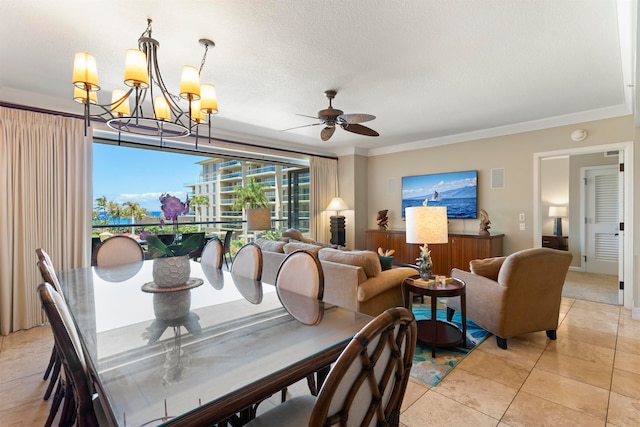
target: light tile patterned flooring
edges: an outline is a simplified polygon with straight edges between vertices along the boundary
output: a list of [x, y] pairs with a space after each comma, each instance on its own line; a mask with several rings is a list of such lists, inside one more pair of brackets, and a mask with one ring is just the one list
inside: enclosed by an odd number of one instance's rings
[[[439, 384], [431, 388], [413, 379], [409, 384], [402, 407], [401, 425], [406, 427], [441, 426], [620, 426], [640, 426], [640, 321], [632, 321], [630, 310], [606, 304], [563, 298], [557, 342], [548, 340], [543, 332], [508, 339], [509, 350], [503, 350], [497, 347], [494, 337], [490, 337], [475, 350]], [[0, 426], [21, 426], [44, 425], [50, 404], [42, 399], [47, 383], [41, 379], [53, 346], [49, 327], [39, 327], [0, 338]], [[291, 390], [305, 390], [300, 386]]]

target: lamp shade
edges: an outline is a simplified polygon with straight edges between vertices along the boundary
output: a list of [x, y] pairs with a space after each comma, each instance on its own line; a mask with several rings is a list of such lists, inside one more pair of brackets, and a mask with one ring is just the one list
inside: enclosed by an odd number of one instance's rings
[[111, 104], [113, 107], [113, 113], [119, 117], [128, 116], [130, 115], [130, 111], [129, 100], [127, 95], [127, 91], [120, 89], [114, 89], [112, 92], [112, 100]]
[[251, 209], [247, 209], [247, 230], [252, 231], [267, 230], [271, 230], [271, 212], [270, 208], [255, 208]]
[[170, 107], [165, 97], [163, 96], [156, 96], [154, 106], [154, 111], [156, 119], [161, 120], [167, 121], [171, 119]]
[[429, 244], [448, 243], [447, 207], [443, 206], [419, 206], [417, 207], [410, 207], [405, 209], [406, 223], [406, 242], [416, 244]]
[[81, 89], [87, 89], [90, 91], [96, 91], [100, 90], [97, 73], [97, 67], [95, 57], [86, 52], [79, 52], [75, 54], [73, 68], [72, 81], [75, 86]]
[[550, 206], [548, 216], [551, 217], [567, 217], [567, 207], [563, 206]]
[[191, 120], [199, 124], [205, 123], [206, 119], [206, 114], [202, 111], [200, 106], [201, 102], [200, 100], [195, 100], [197, 101], [192, 101], [191, 116]]
[[326, 209], [328, 211], [334, 211], [338, 212], [344, 210], [348, 210], [349, 208], [342, 198], [338, 197], [334, 197], [329, 204]]
[[192, 66], [184, 66], [182, 70], [182, 74], [180, 88], [180, 95], [183, 99], [198, 100], [200, 99], [200, 78], [198, 69]]
[[134, 87], [138, 87], [144, 89], [149, 87], [149, 79], [146, 54], [138, 49], [128, 49], [126, 53], [125, 62], [125, 69], [124, 82], [127, 86]]
[[[81, 103], [86, 103], [87, 93], [86, 89], [81, 89], [77, 87], [74, 87], [74, 101]], [[89, 91], [89, 102], [92, 104], [97, 104], [97, 92], [93, 91]]]
[[218, 108], [217, 97], [215, 87], [213, 84], [202, 84], [200, 90], [201, 96], [200, 109], [203, 113], [208, 114], [218, 114]]

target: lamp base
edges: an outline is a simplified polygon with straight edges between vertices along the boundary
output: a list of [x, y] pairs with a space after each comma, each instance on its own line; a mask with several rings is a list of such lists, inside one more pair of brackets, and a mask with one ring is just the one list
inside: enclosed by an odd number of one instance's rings
[[561, 236], [563, 235], [562, 228], [562, 218], [558, 217], [556, 217], [554, 221], [554, 236]]
[[330, 216], [330, 226], [331, 238], [330, 243], [342, 246], [345, 246], [346, 241], [345, 228], [345, 216]]

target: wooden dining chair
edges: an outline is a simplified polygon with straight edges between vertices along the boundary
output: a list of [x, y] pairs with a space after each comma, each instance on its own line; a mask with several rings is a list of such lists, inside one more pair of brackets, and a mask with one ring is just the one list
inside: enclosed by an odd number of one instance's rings
[[65, 392], [65, 406], [63, 410], [63, 417], [66, 408], [72, 416], [70, 425], [74, 423], [81, 427], [91, 427], [100, 425], [97, 419], [92, 392], [93, 388], [88, 375], [87, 367], [79, 337], [65, 301], [61, 295], [49, 284], [45, 282], [38, 287], [39, 296], [53, 332], [55, 344], [63, 365], [66, 379]]
[[263, 261], [261, 248], [256, 243], [247, 243], [239, 249], [234, 258], [230, 269], [231, 273], [254, 280], [260, 281], [262, 275]]
[[223, 256], [225, 264], [228, 270], [229, 268], [228, 259], [230, 260], [232, 259], [231, 250], [231, 240], [233, 236], [233, 231], [231, 230], [227, 230], [224, 238], [223, 247]]
[[218, 269], [222, 268], [224, 253], [223, 243], [218, 238], [214, 238], [208, 242], [202, 251], [200, 259], [201, 264], [213, 267]]
[[324, 280], [322, 267], [317, 257], [312, 253], [305, 250], [298, 250], [287, 255], [280, 265], [276, 274], [276, 287], [311, 298], [322, 300], [324, 292]]
[[[287, 255], [280, 265], [276, 274], [275, 284], [280, 301], [290, 314], [303, 323], [308, 324], [316, 324], [321, 320], [324, 308], [321, 303], [324, 291], [324, 278], [321, 264], [316, 256], [307, 250], [298, 250]], [[307, 376], [308, 387], [312, 395], [317, 395], [324, 373], [330, 367], [326, 367], [315, 374], [311, 374]], [[287, 388], [281, 391], [282, 403], [286, 400]], [[296, 300], [290, 293], [304, 297]], [[315, 304], [308, 300], [316, 300]]]
[[395, 426], [399, 424], [400, 409], [409, 378], [416, 344], [417, 331], [415, 318], [410, 311], [402, 307], [394, 307], [386, 310], [366, 325], [361, 331], [356, 334], [339, 357], [329, 374], [317, 397], [307, 395], [296, 397], [269, 410], [249, 422], [246, 427], [278, 426], [282, 427], [307, 425], [313, 427], [341, 425], [363, 426]]
[[111, 267], [140, 262], [144, 261], [144, 252], [140, 244], [134, 239], [128, 236], [118, 235], [109, 238], [102, 242], [96, 249], [92, 265], [100, 267]]

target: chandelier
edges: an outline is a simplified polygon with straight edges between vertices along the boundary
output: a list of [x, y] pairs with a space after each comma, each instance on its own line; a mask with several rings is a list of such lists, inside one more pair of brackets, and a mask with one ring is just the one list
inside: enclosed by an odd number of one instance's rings
[[[199, 43], [204, 46], [204, 53], [199, 69], [192, 66], [183, 66], [179, 95], [174, 95], [167, 89], [160, 72], [157, 55], [159, 42], [152, 37], [152, 20], [147, 18], [148, 26], [138, 40], [138, 49], [127, 49], [125, 61], [124, 83], [129, 89], [113, 89], [111, 103], [103, 105], [98, 104], [97, 93], [100, 89], [95, 57], [86, 52], [79, 52], [75, 54], [73, 70], [74, 100], [84, 104], [85, 132], [90, 125], [90, 117], [98, 117], [103, 119], [111, 129], [121, 132], [164, 138], [179, 138], [191, 135], [195, 129], [197, 138], [198, 125], [208, 122], [210, 135], [211, 122], [210, 116], [219, 112], [214, 84], [200, 84], [200, 74], [205, 63], [209, 47], [214, 47], [215, 43], [208, 39], [200, 39]], [[143, 105], [148, 96], [151, 105], [152, 113], [145, 113]], [[90, 105], [100, 107], [100, 113], [90, 114]], [[184, 109], [178, 104], [185, 100], [189, 106]]]

